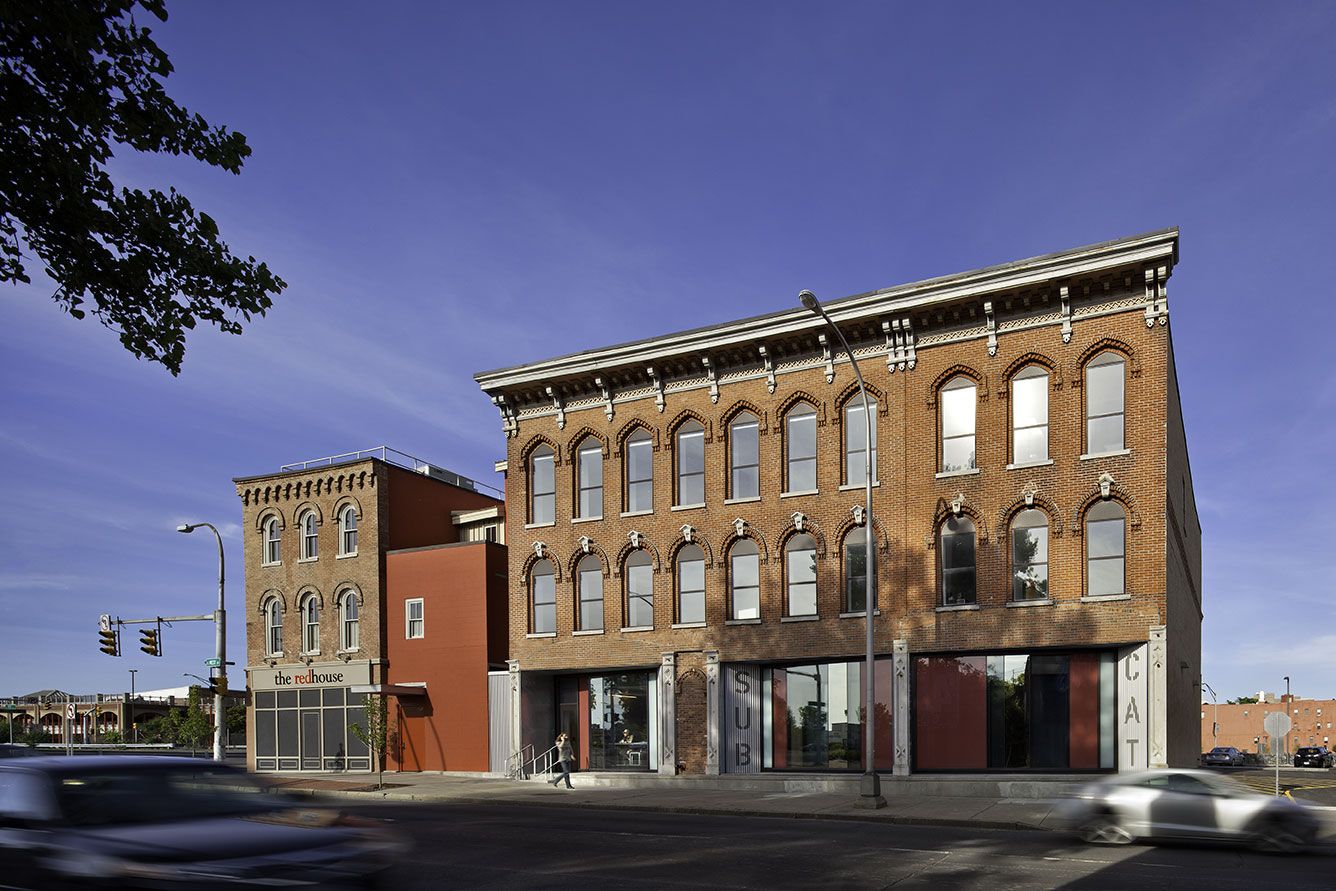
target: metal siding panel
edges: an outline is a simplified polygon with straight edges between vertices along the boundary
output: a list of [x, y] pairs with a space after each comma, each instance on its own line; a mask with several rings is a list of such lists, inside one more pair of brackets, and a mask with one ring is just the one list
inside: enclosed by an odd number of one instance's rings
[[511, 752], [511, 723], [512, 705], [510, 699], [510, 681], [508, 672], [488, 672], [488, 715], [489, 769], [494, 772], [504, 772]]
[[762, 674], [760, 666], [748, 664], [724, 665], [723, 715], [719, 716], [724, 732], [723, 770], [727, 773], [759, 773], [762, 761]]

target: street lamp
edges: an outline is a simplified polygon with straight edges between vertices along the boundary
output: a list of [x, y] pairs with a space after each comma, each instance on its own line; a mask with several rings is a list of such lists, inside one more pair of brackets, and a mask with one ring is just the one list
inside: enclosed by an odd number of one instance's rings
[[1213, 749], [1218, 741], [1218, 702], [1216, 692], [1210, 685], [1203, 680], [1200, 685], [1211, 693], [1214, 708], [1213, 725]]
[[798, 296], [803, 306], [821, 317], [842, 344], [855, 374], [861, 396], [864, 413], [865, 451], [865, 526], [864, 530], [865, 552], [865, 621], [866, 635], [865, 668], [865, 738], [864, 771], [860, 792], [860, 806], [874, 809], [885, 807], [886, 803], [881, 794], [879, 778], [875, 771], [874, 761], [875, 743], [875, 686], [873, 628], [874, 604], [873, 599], [876, 577], [874, 559], [872, 501], [873, 452], [871, 427], [873, 422], [868, 396], [857, 360], [844, 335], [830, 318], [811, 290], [802, 290]]
[[216, 655], [218, 662], [219, 679], [225, 683], [215, 690], [214, 700], [215, 724], [213, 755], [215, 761], [221, 762], [224, 757], [224, 734], [225, 722], [223, 694], [219, 690], [225, 687], [227, 670], [226, 651], [226, 620], [224, 598], [225, 572], [224, 549], [221, 535], [211, 523], [182, 524], [176, 528], [178, 532], [188, 534], [201, 527], [208, 527], [213, 533], [217, 541], [219, 562], [218, 577], [218, 604], [214, 614], [216, 646]]
[[[1289, 715], [1292, 708], [1291, 681], [1290, 676], [1284, 676], [1284, 680], [1286, 684], [1286, 690], [1285, 700], [1286, 704], [1284, 712]], [[1290, 741], [1288, 732], [1284, 739], [1284, 751], [1288, 754]]]

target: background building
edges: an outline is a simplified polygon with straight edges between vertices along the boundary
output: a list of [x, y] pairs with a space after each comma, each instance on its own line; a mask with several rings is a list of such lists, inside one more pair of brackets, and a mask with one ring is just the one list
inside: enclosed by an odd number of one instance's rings
[[[1166, 284], [1177, 258], [1178, 232], [1172, 229], [832, 301], [827, 307], [860, 360], [874, 405], [866, 417], [849, 363], [818, 318], [803, 308], [475, 375], [501, 414], [506, 435], [512, 686], [517, 692], [514, 747], [547, 748], [557, 728], [571, 732], [584, 768], [651, 771], [857, 770], [862, 768], [862, 659], [867, 578], [874, 579], [878, 768], [912, 770], [1102, 770], [1197, 762], [1198, 733], [1189, 723], [1200, 674], [1200, 536], [1169, 334]], [[864, 472], [871, 463], [875, 489], [871, 531], [863, 510]], [[862, 559], [864, 535], [873, 535], [877, 564], [870, 574]], [[870, 463], [862, 443], [868, 422], [876, 436]]]
[[[185, 712], [189, 699], [189, 686], [175, 688], [119, 693], [72, 694], [54, 689], [39, 690], [25, 695], [0, 699], [0, 713], [9, 718], [15, 733], [35, 727], [43, 731], [46, 742], [84, 744], [107, 742], [109, 738], [124, 742], [136, 742], [138, 727], [173, 711]], [[213, 718], [213, 696], [201, 695], [199, 709]], [[0, 742], [9, 742], [7, 727], [0, 735]]]
[[1263, 725], [1267, 713], [1283, 711], [1292, 718], [1291, 730], [1281, 741], [1281, 752], [1291, 754], [1301, 746], [1327, 745], [1330, 749], [1336, 736], [1333, 724], [1336, 720], [1336, 700], [1289, 698], [1282, 695], [1265, 702], [1215, 705], [1207, 702], [1201, 705], [1201, 745], [1203, 753], [1216, 746], [1232, 746], [1249, 753], [1265, 753], [1271, 751], [1271, 739]]

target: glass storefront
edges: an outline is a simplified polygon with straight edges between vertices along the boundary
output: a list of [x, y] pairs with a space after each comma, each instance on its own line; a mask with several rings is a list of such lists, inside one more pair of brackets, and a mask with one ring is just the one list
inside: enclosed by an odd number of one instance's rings
[[[863, 770], [865, 711], [863, 700], [863, 661], [853, 661], [764, 668], [763, 676], [763, 747], [765, 768], [803, 770]], [[877, 769], [891, 769], [893, 764], [891, 660], [879, 659], [874, 662], [876, 674], [874, 713]]]
[[339, 687], [318, 689], [254, 691], [255, 770], [368, 771], [372, 769], [370, 756], [366, 747], [349, 728], [349, 723], [365, 723], [365, 695]]
[[594, 770], [650, 771], [658, 768], [657, 678], [651, 672], [632, 672], [589, 677], [588, 682], [588, 768]]

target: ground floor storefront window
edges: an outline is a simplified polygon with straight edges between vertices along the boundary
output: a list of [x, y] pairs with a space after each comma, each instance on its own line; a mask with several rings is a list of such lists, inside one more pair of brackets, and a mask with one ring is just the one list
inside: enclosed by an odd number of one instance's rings
[[348, 692], [345, 687], [314, 689], [266, 691], [254, 691], [255, 765], [257, 770], [369, 771], [372, 766], [368, 749], [349, 728], [350, 723], [365, 723], [365, 694]]
[[[762, 670], [763, 748], [765, 768], [799, 770], [862, 770], [864, 766], [864, 729], [867, 725], [863, 678], [865, 664], [861, 661], [835, 662], [766, 667]], [[876, 768], [890, 770], [893, 765], [891, 663], [889, 659], [875, 659], [875, 698], [874, 715]]]
[[588, 767], [593, 770], [650, 771], [658, 768], [657, 677], [649, 671], [623, 673], [588, 677]]

